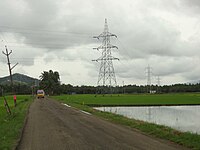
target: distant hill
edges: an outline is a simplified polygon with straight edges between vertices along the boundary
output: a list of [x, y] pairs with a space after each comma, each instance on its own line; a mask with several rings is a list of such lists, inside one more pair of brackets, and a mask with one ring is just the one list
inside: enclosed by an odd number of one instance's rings
[[[25, 84], [30, 85], [37, 85], [39, 84], [39, 80], [35, 78], [33, 78], [23, 74], [16, 73], [11, 76], [13, 76], [13, 80], [14, 84], [17, 83]], [[10, 84], [10, 76], [8, 76], [0, 78], [0, 84]]]

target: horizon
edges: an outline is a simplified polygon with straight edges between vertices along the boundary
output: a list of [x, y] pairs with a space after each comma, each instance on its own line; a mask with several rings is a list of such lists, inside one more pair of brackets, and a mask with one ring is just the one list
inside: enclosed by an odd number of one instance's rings
[[[161, 85], [160, 84], [161, 88], [163, 86], [170, 86], [180, 84], [190, 84], [195, 85], [200, 83], [199, 79], [198, 81], [194, 82], [196, 81], [190, 82], [176, 83]], [[132, 83], [134, 84], [129, 83], [131, 84], [118, 85], [117, 83], [116, 87], [119, 86], [121, 87], [126, 86], [130, 86], [128, 85], [134, 86], [132, 85], [141, 86], [147, 86], [147, 84], [139, 84], [141, 85], [137, 84]], [[90, 86], [97, 87], [97, 85], [84, 85], [86, 84], [80, 85], [75, 85], [68, 83], [62, 83], [62, 80], [61, 82], [60, 80], [61, 84], [69, 85], [67, 84], [74, 86]], [[14, 73], [13, 75], [17, 74], [26, 76], [30, 78], [35, 79], [39, 81], [41, 80], [39, 78], [35, 78], [29, 75], [25, 74], [18, 73]], [[10, 76], [8, 75], [6, 76], [0, 77], [1, 78], [10, 78]], [[157, 84], [151, 84], [151, 86], [157, 86]]]

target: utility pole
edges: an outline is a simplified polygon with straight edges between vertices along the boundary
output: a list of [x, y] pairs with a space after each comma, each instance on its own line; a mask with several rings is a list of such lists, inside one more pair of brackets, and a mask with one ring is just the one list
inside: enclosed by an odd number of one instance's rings
[[8, 65], [10, 77], [10, 82], [11, 80], [10, 84], [11, 82], [12, 93], [13, 91], [13, 82], [12, 73], [12, 69], [14, 69], [14, 67], [19, 63], [16, 63], [12, 68], [11, 65], [9, 56], [12, 52], [12, 49], [9, 53], [6, 45], [5, 46], [6, 52], [2, 51], [2, 52], [5, 56], [6, 54], [7, 60], [8, 64], [7, 62]]
[[151, 93], [151, 81], [152, 69], [149, 64], [146, 68], [147, 80], [147, 93]]
[[115, 78], [115, 73], [112, 60], [119, 60], [119, 58], [116, 58], [112, 56], [111, 49], [115, 48], [118, 49], [118, 47], [113, 45], [111, 45], [110, 40], [111, 37], [117, 37], [116, 35], [109, 32], [108, 28], [107, 19], [105, 19], [104, 31], [99, 36], [95, 36], [92, 38], [102, 39], [102, 45], [97, 48], [92, 48], [101, 52], [102, 54], [103, 55], [99, 58], [92, 61], [100, 62], [101, 64], [99, 69], [99, 73], [97, 85], [101, 87], [101, 85], [104, 89], [106, 86], [110, 88], [112, 94], [112, 87], [117, 85], [116, 76]]

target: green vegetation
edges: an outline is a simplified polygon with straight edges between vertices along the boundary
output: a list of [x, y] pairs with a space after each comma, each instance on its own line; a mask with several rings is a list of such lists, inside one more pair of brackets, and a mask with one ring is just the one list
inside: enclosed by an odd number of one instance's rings
[[[14, 73], [12, 76], [14, 84], [18, 84], [18, 83], [22, 85], [31, 85], [31, 86], [35, 84], [38, 84], [39, 82], [39, 80], [35, 78], [30, 77], [26, 75], [17, 73]], [[3, 85], [10, 85], [10, 76], [8, 76], [0, 78], [0, 84]]]
[[152, 94], [153, 95], [148, 94], [144, 95], [145, 94], [125, 95], [116, 95], [118, 94], [112, 95], [107, 95], [103, 96], [101, 95], [97, 95], [97, 96], [89, 94], [84, 94], [86, 95], [66, 95], [56, 96], [54, 97], [60, 100], [64, 99], [68, 101], [67, 102], [71, 103], [86, 104], [84, 105], [95, 106], [120, 106], [143, 105], [172, 105], [191, 104], [200, 104], [200, 94], [154, 94], [156, 95]]
[[187, 132], [184, 133], [173, 129], [169, 127], [163, 126], [132, 119], [127, 118], [121, 115], [118, 115], [107, 112], [103, 112], [96, 110], [89, 106], [87, 105], [99, 105], [97, 106], [104, 105], [134, 105], [159, 104], [163, 105], [168, 104], [199, 104], [200, 102], [200, 94], [168, 94], [164, 95], [121, 95], [118, 97], [117, 95], [111, 96], [113, 97], [107, 96], [99, 96], [95, 97], [95, 95], [68, 95], [54, 96], [54, 98], [58, 100], [68, 104], [79, 109], [89, 112], [92, 114], [102, 118], [121, 125], [127, 126], [133, 129], [137, 129], [149, 135], [160, 138], [172, 141], [181, 145], [183, 145], [190, 148], [196, 149], [200, 149], [200, 135]]
[[30, 104], [32, 99], [30, 96], [26, 96], [18, 95], [17, 98], [17, 107], [14, 107], [13, 97], [11, 96], [6, 97], [7, 100], [9, 105], [12, 112], [12, 114], [10, 115], [8, 115], [4, 106], [4, 104], [3, 97], [0, 97], [0, 149], [6, 150], [11, 149], [13, 149], [14, 146], [16, 146], [21, 130], [24, 124], [24, 121], [28, 107]]
[[61, 90], [60, 92], [60, 77], [58, 72], [57, 71], [53, 72], [52, 70], [49, 70], [49, 72], [45, 71], [41, 74], [40, 78], [41, 80], [40, 84], [40, 88], [44, 90], [47, 94], [52, 95], [56, 94], [60, 94]]
[[[19, 95], [22, 94], [30, 94], [37, 91], [37, 89], [44, 89], [46, 93], [51, 95], [62, 94], [71, 94], [75, 93], [78, 94], [83, 94], [110, 93], [111, 89], [108, 87], [92, 86], [82, 85], [80, 86], [76, 85], [64, 84], [60, 84], [59, 72], [50, 70], [48, 72], [44, 70], [41, 74], [40, 78], [42, 82], [39, 87], [39, 84], [40, 80], [30, 77], [29, 76], [17, 73], [13, 74], [13, 85], [15, 93]], [[165, 85], [161, 86], [153, 85], [151, 86], [151, 90], [155, 91], [158, 93], [175, 93], [196, 92], [200, 92], [200, 83], [189, 83], [187, 84], [179, 84]], [[112, 87], [113, 94], [124, 94], [122, 93], [131, 94], [142, 94], [147, 93], [147, 85], [123, 85], [125, 86], [120, 86]], [[12, 89], [10, 85], [10, 78], [11, 77], [8, 76], [0, 78], [0, 95], [6, 94], [5, 95], [11, 94]], [[2, 88], [4, 93], [2, 93], [1, 94]], [[102, 92], [102, 88], [104, 89]]]

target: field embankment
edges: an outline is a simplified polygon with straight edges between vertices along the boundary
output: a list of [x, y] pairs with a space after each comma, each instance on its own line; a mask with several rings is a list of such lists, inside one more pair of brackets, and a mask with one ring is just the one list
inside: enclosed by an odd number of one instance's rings
[[32, 98], [29, 96], [22, 95], [18, 95], [17, 98], [17, 105], [18, 106], [14, 107], [13, 97], [11, 96], [6, 96], [7, 101], [10, 107], [12, 113], [11, 115], [7, 114], [6, 109], [4, 106], [4, 102], [3, 97], [0, 97], [0, 149], [13, 149], [16, 145], [20, 135], [22, 129], [24, 124], [24, 121], [28, 107], [30, 104], [33, 98]]

